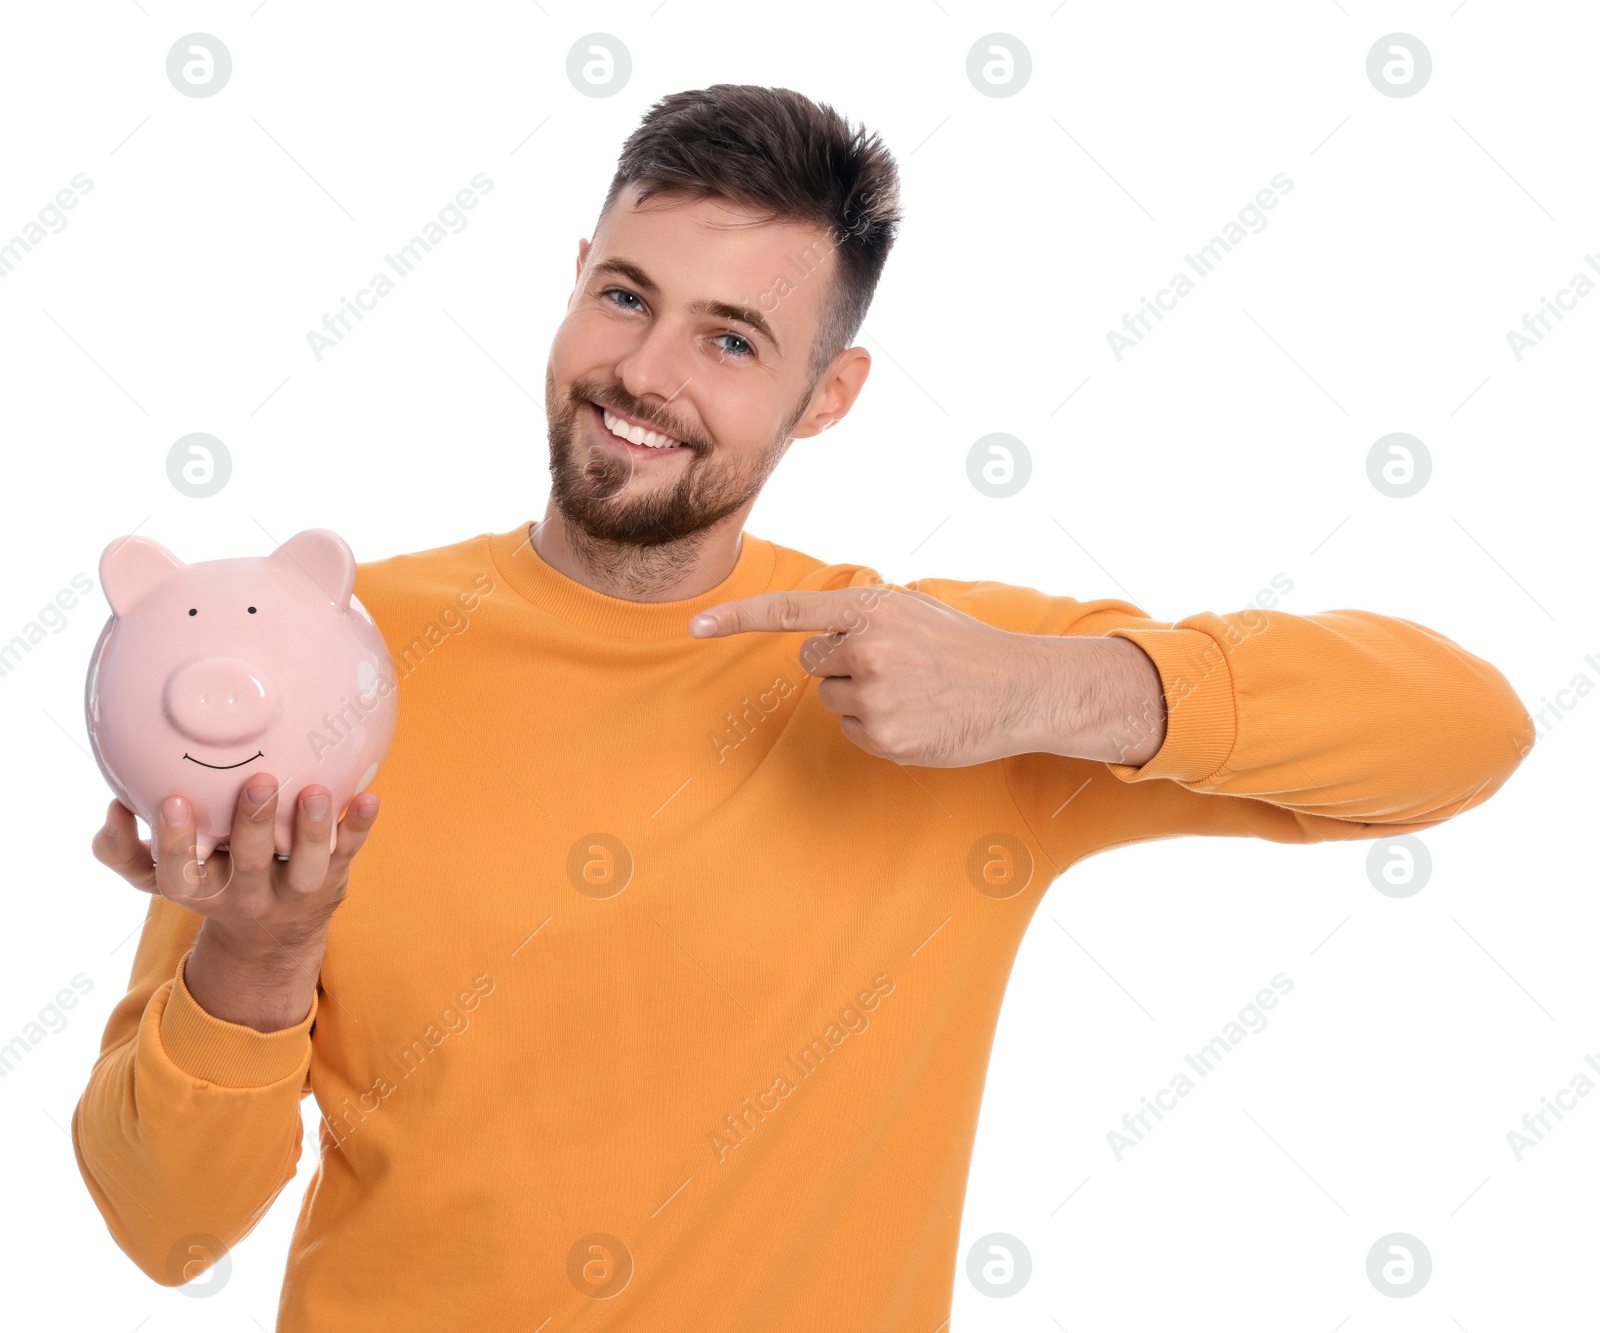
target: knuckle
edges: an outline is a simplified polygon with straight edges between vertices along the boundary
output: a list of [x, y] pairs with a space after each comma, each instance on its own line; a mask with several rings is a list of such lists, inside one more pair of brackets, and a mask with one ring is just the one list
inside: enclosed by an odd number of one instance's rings
[[889, 757], [899, 760], [904, 756], [908, 748], [909, 738], [904, 728], [892, 719], [879, 721], [873, 732], [876, 741]]
[[802, 643], [799, 654], [802, 664], [809, 672], [820, 666], [828, 660], [833, 650], [833, 646], [826, 635], [813, 635]]
[[779, 621], [786, 627], [795, 627], [802, 618], [802, 606], [800, 600], [793, 593], [785, 592], [778, 595], [773, 605], [773, 609]]
[[866, 715], [878, 721], [881, 726], [897, 727], [895, 696], [878, 677], [869, 677], [858, 685], [857, 697]]
[[254, 867], [265, 866], [273, 854], [273, 842], [271, 829], [257, 827], [241, 829], [235, 827], [229, 839], [229, 852], [238, 863]]

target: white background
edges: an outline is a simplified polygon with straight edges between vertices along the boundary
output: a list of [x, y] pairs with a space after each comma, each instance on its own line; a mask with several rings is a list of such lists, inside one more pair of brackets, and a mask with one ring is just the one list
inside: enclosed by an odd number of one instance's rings
[[[542, 382], [549, 342], [622, 140], [656, 96], [720, 81], [789, 85], [878, 130], [902, 162], [907, 220], [863, 332], [874, 373], [846, 423], [791, 450], [753, 514], [752, 531], [826, 559], [868, 562], [891, 579], [992, 577], [1085, 598], [1121, 594], [1162, 619], [1242, 608], [1278, 573], [1293, 581], [1285, 611], [1365, 607], [1428, 624], [1501, 667], [1530, 708], [1593, 667], [1593, 391], [1600, 295], [1585, 300], [1519, 363], [1505, 335], [1600, 251], [1593, 143], [1600, 19], [1580, 3], [963, 3], [339, 5], [101, 1], [0, 8], [0, 244], [81, 171], [94, 188], [0, 283], [0, 431], [5, 442], [0, 641], [22, 630], [113, 538], [136, 528], [192, 559], [259, 553], [303, 527], [333, 526], [365, 561], [508, 528], [542, 512], [548, 484]], [[1595, 887], [1586, 827], [1600, 700], [1542, 724], [1539, 747], [1492, 802], [1425, 836], [1434, 871], [1421, 893], [1391, 900], [1368, 882], [1365, 843], [1296, 848], [1231, 840], [1173, 840], [1094, 858], [1050, 890], [1022, 947], [995, 1047], [961, 1235], [1014, 1234], [1033, 1255], [1032, 1281], [1003, 1301], [956, 1277], [955, 1328], [1499, 1329], [1565, 1326], [1591, 1309], [1600, 1097], [1590, 1096], [1519, 1162], [1505, 1136], [1600, 1052]], [[205, 1302], [151, 1284], [115, 1249], [78, 1176], [65, 1130], [128, 972], [146, 900], [91, 861], [89, 843], [108, 796], [81, 734], [82, 674], [107, 610], [98, 589], [0, 682], [10, 854], [0, 991], [0, 1044], [81, 972], [94, 989], [0, 1084], [8, 1301], [35, 1299], [54, 1328], [270, 1330], [290, 1230], [316, 1150], [235, 1258], [229, 1286]], [[1280, 971], [1295, 983], [1270, 1020], [1119, 1163], [1105, 1136]], [[1280, 172], [1294, 189], [1199, 288], [1119, 363], [1105, 336]], [[480, 171], [494, 191], [320, 363], [305, 336]], [[967, 482], [966, 451], [993, 430], [1021, 437], [1035, 464], [1023, 493], [997, 502]], [[227, 43], [234, 73], [215, 98], [180, 97], [164, 74], [168, 48], [195, 30]], [[1366, 76], [1368, 48], [1392, 32], [1415, 34], [1433, 54], [1431, 81], [1413, 98], [1381, 97]], [[564, 75], [567, 49], [596, 30], [628, 45], [634, 74], [616, 97], [580, 97]], [[194, 430], [225, 441], [234, 473], [221, 494], [195, 501], [167, 482], [167, 449]], [[968, 49], [997, 29], [1027, 44], [1033, 76], [1015, 97], [981, 97], [965, 76]], [[1434, 475], [1414, 498], [1389, 499], [1367, 480], [1368, 448], [1394, 430], [1425, 441]], [[1395, 1230], [1421, 1238], [1435, 1266], [1423, 1292], [1393, 1300], [1367, 1281], [1367, 1250]]]

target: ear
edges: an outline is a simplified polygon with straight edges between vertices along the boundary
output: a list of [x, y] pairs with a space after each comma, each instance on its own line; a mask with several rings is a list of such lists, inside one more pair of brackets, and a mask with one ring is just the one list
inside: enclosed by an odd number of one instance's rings
[[352, 551], [341, 537], [328, 529], [309, 529], [296, 534], [275, 550], [268, 560], [298, 571], [313, 581], [333, 605], [342, 610], [347, 608], [354, 588], [356, 564]]
[[104, 549], [99, 564], [100, 582], [114, 614], [120, 616], [126, 614], [150, 591], [185, 567], [183, 562], [160, 544], [148, 538], [134, 535], [116, 539]]
[[871, 368], [871, 354], [864, 348], [857, 346], [842, 351], [830, 367], [825, 370], [813, 390], [811, 404], [792, 432], [793, 438], [807, 438], [815, 436], [835, 424], [848, 413], [864, 386]]

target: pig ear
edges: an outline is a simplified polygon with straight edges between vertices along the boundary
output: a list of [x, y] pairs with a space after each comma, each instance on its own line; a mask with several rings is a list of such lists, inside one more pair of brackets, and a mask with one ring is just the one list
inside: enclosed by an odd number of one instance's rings
[[105, 548], [99, 563], [100, 582], [115, 615], [122, 616], [153, 589], [185, 567], [183, 562], [160, 544], [149, 538], [134, 535], [116, 539]]
[[334, 605], [342, 609], [347, 608], [354, 588], [356, 564], [352, 551], [340, 536], [328, 529], [309, 529], [296, 534], [276, 549], [268, 559], [299, 571], [312, 580]]

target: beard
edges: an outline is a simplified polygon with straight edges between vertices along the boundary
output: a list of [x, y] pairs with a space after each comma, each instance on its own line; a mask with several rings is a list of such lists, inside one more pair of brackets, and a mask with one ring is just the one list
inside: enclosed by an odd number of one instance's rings
[[[546, 401], [549, 412], [551, 500], [575, 534], [587, 535], [590, 546], [636, 548], [668, 546], [694, 538], [753, 500], [777, 464], [810, 397], [808, 392], [765, 449], [750, 459], [724, 458], [709, 439], [636, 402], [620, 385], [581, 378], [574, 382], [565, 398], [558, 402], [552, 370], [546, 369]], [[630, 496], [625, 494], [634, 472], [634, 462], [583, 440], [597, 401], [683, 442], [678, 448], [692, 452], [673, 485]]]

